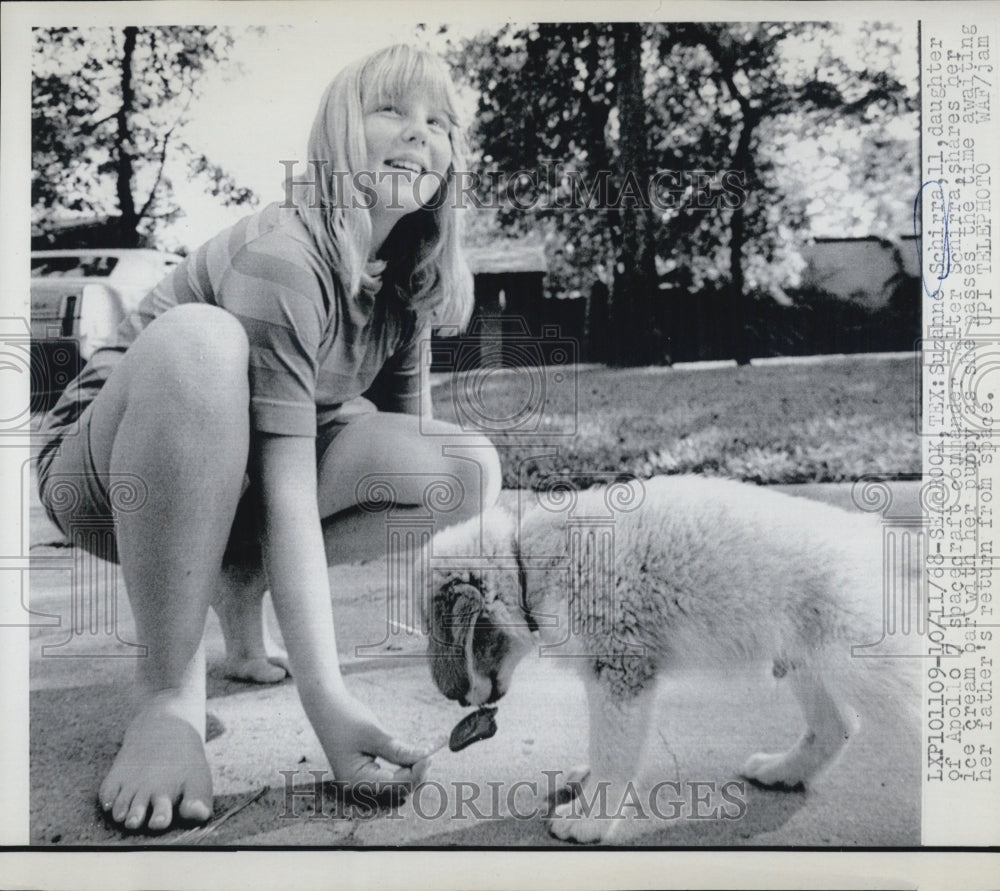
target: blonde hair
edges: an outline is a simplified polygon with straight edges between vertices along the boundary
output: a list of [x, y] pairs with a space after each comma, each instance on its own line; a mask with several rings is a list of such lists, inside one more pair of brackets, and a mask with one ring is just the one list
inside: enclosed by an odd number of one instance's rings
[[[383, 284], [388, 284], [405, 304], [436, 325], [466, 325], [473, 309], [473, 280], [461, 250], [457, 171], [464, 170], [466, 151], [459, 120], [457, 97], [448, 69], [436, 56], [422, 49], [402, 44], [391, 46], [351, 63], [336, 75], [323, 94], [308, 142], [309, 173], [288, 190], [302, 219], [323, 256], [353, 298], [363, 289], [371, 293], [378, 288], [377, 275], [384, 270]], [[366, 168], [367, 156], [364, 132], [364, 114], [387, 101], [400, 100], [415, 90], [422, 90], [449, 115], [452, 161], [436, 196], [424, 207], [400, 219], [387, 240], [383, 254], [391, 258], [384, 264], [368, 264], [373, 230], [364, 199], [353, 178]]]

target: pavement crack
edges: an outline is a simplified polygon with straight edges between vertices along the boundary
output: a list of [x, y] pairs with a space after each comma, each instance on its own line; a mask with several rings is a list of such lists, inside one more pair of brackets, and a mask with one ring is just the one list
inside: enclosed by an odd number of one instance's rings
[[681, 778], [678, 759], [666, 738], [662, 730], [658, 730], [657, 732], [666, 751], [673, 761], [675, 774], [675, 782], [680, 783]]

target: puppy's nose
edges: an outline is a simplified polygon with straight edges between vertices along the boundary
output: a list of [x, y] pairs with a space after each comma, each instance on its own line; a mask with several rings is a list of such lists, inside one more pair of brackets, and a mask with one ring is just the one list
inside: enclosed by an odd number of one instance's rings
[[504, 695], [505, 691], [500, 688], [497, 675], [491, 675], [490, 679], [491, 681], [491, 691], [486, 703], [490, 704], [497, 701]]

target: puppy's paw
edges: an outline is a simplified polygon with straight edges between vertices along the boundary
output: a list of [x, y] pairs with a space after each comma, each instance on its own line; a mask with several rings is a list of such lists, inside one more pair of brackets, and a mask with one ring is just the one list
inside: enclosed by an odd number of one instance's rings
[[566, 804], [574, 799], [580, 792], [590, 773], [589, 765], [579, 765], [567, 771], [565, 779], [552, 793], [549, 798], [550, 807]]
[[615, 816], [614, 809], [609, 806], [609, 784], [595, 782], [588, 766], [580, 766], [569, 771], [565, 785], [556, 791], [556, 804], [547, 820], [550, 834], [561, 840], [583, 844], [594, 844], [610, 841], [622, 818]]
[[741, 776], [758, 786], [778, 791], [795, 792], [804, 792], [806, 779], [805, 772], [795, 756], [788, 753], [769, 754], [765, 753], [757, 753], [750, 757], [741, 770]]
[[595, 844], [604, 841], [609, 829], [609, 820], [607, 816], [602, 819], [594, 815], [584, 816], [578, 812], [576, 799], [568, 803], [557, 806], [548, 821], [548, 829], [551, 835], [560, 840], [584, 844]]

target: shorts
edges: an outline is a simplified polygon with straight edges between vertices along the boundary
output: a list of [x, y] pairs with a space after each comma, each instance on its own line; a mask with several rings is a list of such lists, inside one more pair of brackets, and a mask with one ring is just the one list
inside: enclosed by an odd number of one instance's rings
[[[74, 546], [80, 546], [106, 560], [117, 563], [118, 559], [114, 533], [114, 519], [117, 514], [140, 509], [148, 494], [142, 480], [129, 474], [116, 474], [113, 478], [98, 472], [94, 461], [91, 431], [91, 420], [94, 403], [92, 401], [72, 425], [64, 431], [55, 431], [51, 440], [43, 446], [38, 459], [38, 483], [40, 500], [49, 518], [67, 537]], [[224, 559], [226, 565], [259, 565], [260, 557], [259, 491], [246, 471]], [[341, 431], [355, 419], [378, 412], [376, 406], [365, 397], [358, 397], [342, 405], [323, 422], [316, 435], [317, 464]]]

